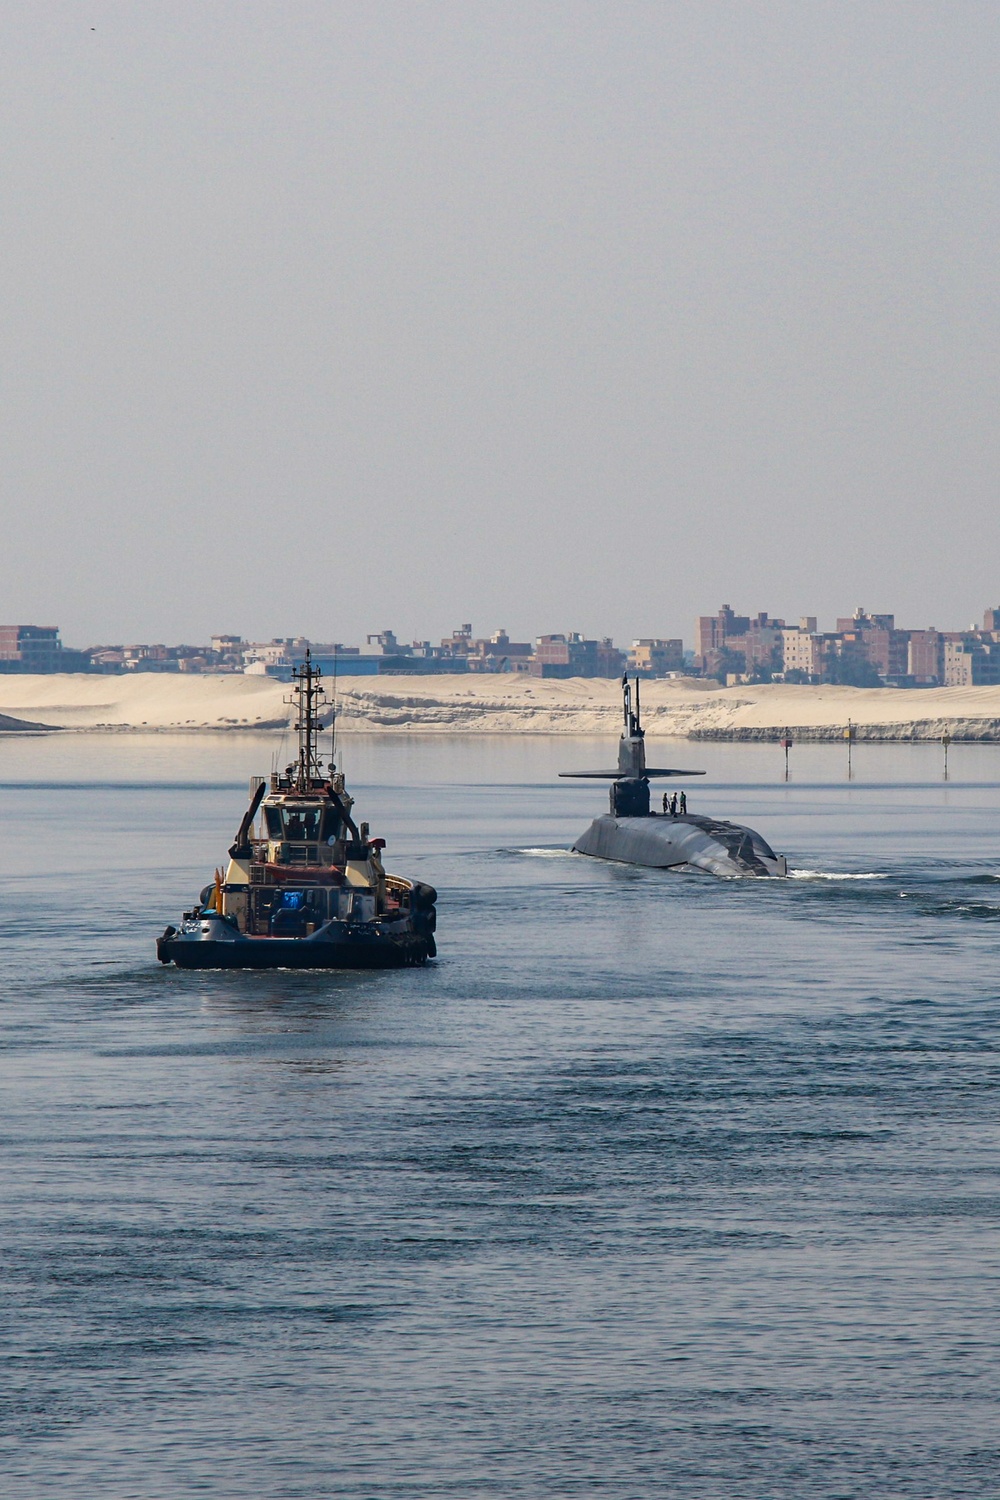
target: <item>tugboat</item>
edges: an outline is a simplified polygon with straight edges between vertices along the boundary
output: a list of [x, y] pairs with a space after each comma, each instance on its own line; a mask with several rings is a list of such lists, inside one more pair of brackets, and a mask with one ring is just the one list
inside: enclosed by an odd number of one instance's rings
[[702, 775], [702, 771], [651, 768], [646, 765], [644, 732], [641, 725], [638, 676], [634, 684], [634, 710], [631, 687], [626, 674], [622, 680], [624, 703], [624, 727], [619, 746], [617, 770], [564, 772], [561, 777], [611, 778], [610, 812], [595, 819], [573, 846], [574, 852], [623, 863], [691, 872], [708, 872], [722, 877], [787, 876], [787, 864], [756, 831], [735, 824], [689, 813], [657, 813], [650, 810], [649, 778]]
[[[297, 710], [298, 756], [283, 774], [252, 778], [250, 803], [240, 825], [224, 871], [218, 870], [192, 910], [184, 913], [179, 929], [169, 925], [156, 943], [159, 961], [185, 968], [381, 968], [418, 965], [435, 956], [436, 892], [431, 886], [385, 872], [381, 861], [386, 840], [370, 837], [368, 823], [356, 824], [352, 816], [354, 801], [332, 759], [325, 776], [319, 763], [319, 712], [325, 693], [308, 651], [303, 666], [293, 671], [294, 688], [288, 703]], [[258, 835], [253, 824], [259, 809], [261, 816]]]

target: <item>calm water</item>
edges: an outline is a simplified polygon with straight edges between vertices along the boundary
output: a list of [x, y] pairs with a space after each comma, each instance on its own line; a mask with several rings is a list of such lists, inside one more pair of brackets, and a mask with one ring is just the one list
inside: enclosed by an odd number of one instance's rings
[[350, 741], [344, 762], [363, 817], [388, 838], [387, 864], [440, 888], [438, 964], [390, 974], [187, 975], [156, 964], [152, 941], [208, 880], [240, 821], [249, 773], [270, 768], [274, 742], [263, 737], [78, 737], [0, 740], [0, 1021], [2, 1025], [3, 1493], [23, 1497], [563, 1497], [964, 1497], [1000, 1495], [998, 1154], [1000, 977], [1000, 747], [955, 747], [946, 787], [938, 747], [858, 747], [849, 785], [843, 747], [796, 747], [788, 787], [775, 747], [674, 745], [655, 757], [711, 770], [690, 792], [692, 806], [756, 825], [798, 872], [789, 882], [724, 882], [602, 865], [560, 852], [603, 804], [603, 787], [553, 781], [556, 770], [606, 763], [607, 743], [544, 739]]

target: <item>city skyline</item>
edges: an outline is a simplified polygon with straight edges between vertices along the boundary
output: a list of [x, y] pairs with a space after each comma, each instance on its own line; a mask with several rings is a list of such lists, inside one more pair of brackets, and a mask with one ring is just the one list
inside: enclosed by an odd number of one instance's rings
[[589, 638], [576, 631], [544, 633], [519, 643], [502, 628], [478, 637], [468, 621], [437, 642], [421, 637], [408, 642], [389, 628], [365, 635], [363, 645], [284, 635], [258, 643], [234, 633], [213, 633], [207, 644], [134, 642], [76, 648], [63, 643], [57, 626], [0, 625], [0, 672], [235, 672], [288, 679], [310, 651], [319, 670], [347, 675], [461, 672], [523, 672], [538, 677], [614, 677], [628, 671], [645, 677], [700, 676], [731, 684], [741, 682], [837, 683], [859, 687], [898, 686], [908, 687], [1000, 685], [1000, 607], [986, 607], [980, 622], [961, 629], [897, 626], [895, 615], [856, 608], [852, 615], [837, 617], [835, 630], [823, 631], [815, 615], [791, 621], [762, 612], [740, 616], [726, 603], [716, 613], [696, 618], [692, 651], [681, 637], [635, 637], [619, 646], [611, 636]]

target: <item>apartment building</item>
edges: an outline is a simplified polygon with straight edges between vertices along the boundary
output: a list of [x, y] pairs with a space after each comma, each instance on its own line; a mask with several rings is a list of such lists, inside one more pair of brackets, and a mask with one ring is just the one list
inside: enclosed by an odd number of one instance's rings
[[788, 678], [789, 673], [801, 674], [808, 679], [822, 676], [826, 653], [826, 637], [817, 632], [817, 617], [801, 617], [798, 627], [785, 627], [781, 632], [784, 675]]
[[867, 661], [884, 680], [899, 681], [908, 676], [908, 649], [911, 632], [896, 629], [894, 616], [890, 614], [869, 615], [860, 607], [852, 618], [839, 618], [836, 623], [836, 633], [842, 636], [848, 651]]
[[641, 638], [633, 641], [627, 657], [627, 670], [631, 673], [650, 678], [663, 676], [670, 672], [682, 671], [684, 664], [683, 641], [678, 639]]
[[544, 635], [537, 638], [530, 671], [533, 676], [562, 678], [579, 677], [618, 677], [624, 673], [627, 660], [625, 654], [614, 647], [611, 637], [600, 640], [587, 640], [575, 631], [567, 634]]
[[906, 674], [914, 686], [932, 686], [944, 681], [944, 636], [934, 628], [924, 630], [908, 631]]
[[695, 666], [706, 671], [706, 664], [714, 654], [733, 647], [726, 645], [731, 640], [742, 639], [750, 627], [750, 617], [736, 615], [726, 603], [715, 616], [699, 617], [695, 625], [696, 645]]
[[49, 673], [61, 670], [62, 647], [58, 627], [41, 627], [30, 625], [0, 626], [0, 672]]
[[944, 686], [956, 687], [1000, 685], [1000, 640], [985, 639], [976, 633], [946, 633], [943, 646]]
[[0, 627], [0, 673], [44, 674], [58, 672], [77, 673], [91, 670], [90, 653], [65, 648], [60, 640], [59, 628], [54, 626], [13, 625]]

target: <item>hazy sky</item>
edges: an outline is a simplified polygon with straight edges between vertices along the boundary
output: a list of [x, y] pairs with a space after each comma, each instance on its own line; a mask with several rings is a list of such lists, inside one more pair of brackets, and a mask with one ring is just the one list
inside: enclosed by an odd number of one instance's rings
[[0, 1], [1, 622], [60, 623], [66, 643], [205, 639], [214, 630], [356, 641], [381, 627], [436, 639], [464, 620], [483, 631], [692, 636], [692, 617], [720, 606], [832, 620], [861, 604], [915, 626], [962, 627], [1000, 598], [997, 84], [1000, 5], [962, 0], [686, 0], [548, 3], [544, 0], [238, 0]]

